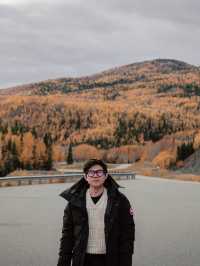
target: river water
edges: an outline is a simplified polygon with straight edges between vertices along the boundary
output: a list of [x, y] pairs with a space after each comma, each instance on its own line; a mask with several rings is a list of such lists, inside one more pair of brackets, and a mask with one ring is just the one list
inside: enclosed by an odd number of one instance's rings
[[[124, 188], [120, 190], [126, 194], [135, 210], [136, 236], [135, 249], [135, 253], [133, 257], [133, 266], [200, 266], [200, 260], [200, 184], [191, 182], [164, 180], [162, 179], [137, 176], [136, 180], [118, 181]], [[60, 192], [72, 185], [66, 182], [65, 184], [53, 184], [0, 188], [0, 266], [56, 266], [58, 254], [59, 241], [61, 234], [63, 212], [66, 202], [65, 200], [58, 196]]]

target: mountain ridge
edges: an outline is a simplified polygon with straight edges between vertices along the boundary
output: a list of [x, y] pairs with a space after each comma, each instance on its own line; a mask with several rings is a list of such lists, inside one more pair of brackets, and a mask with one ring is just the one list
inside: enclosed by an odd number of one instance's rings
[[149, 60], [128, 64], [106, 70], [95, 74], [78, 77], [65, 77], [53, 79], [48, 79], [43, 81], [25, 84], [7, 88], [0, 90], [0, 95], [45, 95], [59, 93], [68, 93], [87, 90], [88, 89], [92, 89], [105, 87], [109, 87], [119, 85], [133, 84], [137, 82], [148, 80], [146, 76], [150, 76], [171, 74], [182, 74], [190, 72], [199, 72], [200, 70], [198, 67], [179, 60], [171, 59], [161, 59], [157, 58], [159, 59]]

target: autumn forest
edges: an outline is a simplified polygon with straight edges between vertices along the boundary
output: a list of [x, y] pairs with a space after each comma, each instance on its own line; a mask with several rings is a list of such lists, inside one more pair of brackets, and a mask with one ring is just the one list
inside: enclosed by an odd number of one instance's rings
[[82, 161], [92, 157], [101, 158], [107, 162], [116, 163], [131, 163], [148, 161], [162, 168], [177, 168], [184, 167], [185, 161], [198, 151], [200, 146], [200, 69], [196, 67], [180, 61], [164, 59], [158, 59], [115, 68], [89, 77], [56, 79], [0, 90], [0, 176], [4, 176], [17, 169], [43, 169], [48, 170], [52, 169], [54, 162], [66, 161], [70, 163], [74, 161]]

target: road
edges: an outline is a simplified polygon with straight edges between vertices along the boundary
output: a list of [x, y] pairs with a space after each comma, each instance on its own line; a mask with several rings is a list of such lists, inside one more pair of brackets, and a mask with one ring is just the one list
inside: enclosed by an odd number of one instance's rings
[[[136, 234], [135, 253], [133, 257], [133, 266], [199, 266], [200, 242], [200, 214], [199, 210], [200, 196], [200, 184], [190, 182], [176, 181], [137, 176], [136, 180], [129, 180], [117, 181], [127, 188], [121, 189], [129, 198], [135, 210]], [[63, 211], [66, 201], [57, 195], [71, 184], [66, 183], [64, 184], [38, 185], [28, 186], [0, 188], [0, 266], [56, 266], [58, 256], [57, 256], [61, 231]]]

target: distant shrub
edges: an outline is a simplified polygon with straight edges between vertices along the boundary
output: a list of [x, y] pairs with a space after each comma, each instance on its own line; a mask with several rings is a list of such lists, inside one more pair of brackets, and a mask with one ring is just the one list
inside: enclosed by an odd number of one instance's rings
[[173, 90], [175, 90], [173, 89], [177, 87], [177, 85], [175, 84], [161, 84], [157, 91], [157, 93], [164, 93], [169, 92]]

